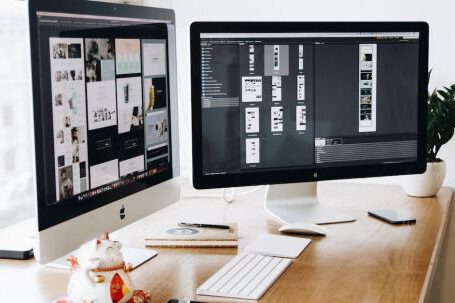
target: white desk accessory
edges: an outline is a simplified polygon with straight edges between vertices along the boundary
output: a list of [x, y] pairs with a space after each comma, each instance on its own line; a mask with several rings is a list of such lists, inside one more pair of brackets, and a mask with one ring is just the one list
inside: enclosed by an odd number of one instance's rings
[[265, 256], [245, 253], [241, 253], [224, 266], [196, 290], [198, 295], [202, 295], [256, 300], [259, 299], [287, 268], [292, 263], [291, 259]]
[[285, 233], [305, 234], [314, 235], [326, 235], [327, 233], [327, 229], [319, 225], [311, 223], [290, 223], [292, 224], [287, 224], [280, 227], [278, 231]]
[[307, 246], [311, 241], [310, 239], [277, 235], [264, 234], [260, 236], [245, 248], [245, 252], [250, 253], [263, 255], [268, 256], [280, 257], [285, 258], [297, 258], [300, 254]]
[[296, 258], [307, 246], [312, 241], [309, 239], [275, 235], [263, 234], [246, 247], [245, 252], [238, 255], [224, 266], [197, 289], [197, 294], [202, 295], [257, 300], [265, 293], [293, 261], [289, 258]]

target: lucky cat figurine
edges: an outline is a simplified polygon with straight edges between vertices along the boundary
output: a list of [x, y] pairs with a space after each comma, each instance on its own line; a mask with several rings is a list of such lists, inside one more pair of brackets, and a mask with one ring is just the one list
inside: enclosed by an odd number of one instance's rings
[[150, 302], [150, 296], [146, 293], [135, 289], [127, 273], [133, 269], [131, 265], [125, 264], [121, 250], [121, 243], [116, 241], [110, 241], [107, 233], [98, 238], [83, 245], [77, 252], [77, 256], [72, 256], [68, 258], [72, 272], [67, 291], [68, 293], [68, 299], [55, 301], [58, 302], [66, 302], [77, 303], [81, 302], [100, 303], [145, 303]]

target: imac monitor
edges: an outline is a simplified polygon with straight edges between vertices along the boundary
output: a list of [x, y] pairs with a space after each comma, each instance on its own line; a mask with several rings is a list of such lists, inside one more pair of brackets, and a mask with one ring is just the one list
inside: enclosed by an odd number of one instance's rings
[[349, 216], [331, 213], [317, 203], [315, 181], [325, 180], [421, 173], [425, 171], [427, 78], [428, 74], [428, 24], [421, 22], [257, 22], [196, 22], [191, 25], [191, 64], [193, 155], [193, 182], [195, 187], [201, 189], [207, 188], [270, 184], [266, 207], [277, 218], [287, 223], [300, 222], [327, 223], [354, 220]]
[[35, 253], [40, 263], [47, 263], [75, 249], [85, 241], [105, 231], [113, 231], [174, 202], [179, 199], [179, 184], [176, 178], [179, 174], [174, 15], [172, 10], [109, 4], [89, 1], [41, 1], [30, 1], [30, 27], [33, 91], [33, 99], [39, 236]]

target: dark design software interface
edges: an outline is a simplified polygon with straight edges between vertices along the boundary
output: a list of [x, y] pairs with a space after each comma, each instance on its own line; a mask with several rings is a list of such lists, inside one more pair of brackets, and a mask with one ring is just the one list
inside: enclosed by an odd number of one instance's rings
[[203, 33], [200, 38], [201, 46], [203, 173], [207, 175], [236, 173], [251, 171], [317, 167], [326, 167], [414, 161], [417, 157], [417, 129], [419, 33], [409, 32], [357, 33]]
[[[147, 31], [140, 27], [144, 21], [119, 18], [42, 13], [38, 15], [39, 31], [41, 86], [44, 146], [47, 173], [45, 182], [48, 204], [67, 200], [83, 200], [142, 179], [171, 171], [170, 160], [167, 49], [166, 33], [155, 34], [152, 30]], [[128, 27], [128, 33], [124, 34], [120, 27]]]

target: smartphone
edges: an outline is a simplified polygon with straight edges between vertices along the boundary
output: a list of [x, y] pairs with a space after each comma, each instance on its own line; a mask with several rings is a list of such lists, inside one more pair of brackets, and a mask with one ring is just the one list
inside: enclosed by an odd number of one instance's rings
[[382, 209], [378, 210], [368, 211], [368, 215], [385, 221], [392, 224], [412, 224], [416, 223], [416, 219], [412, 217], [400, 214], [393, 210], [387, 209]]

